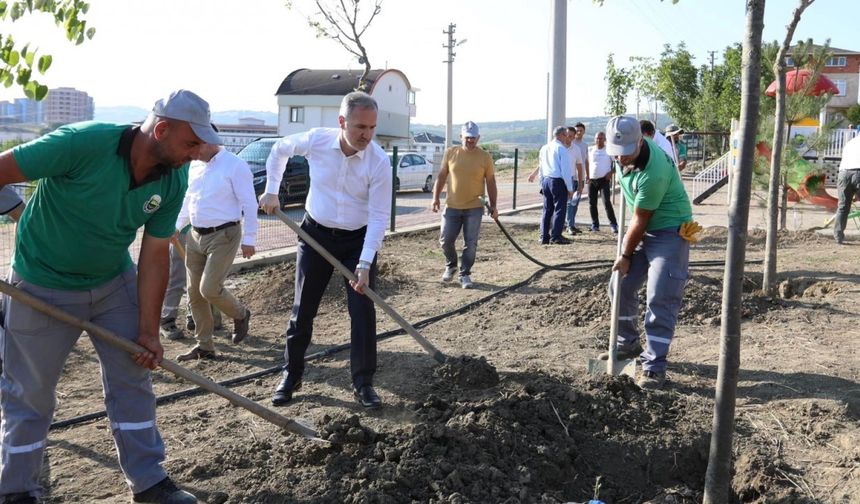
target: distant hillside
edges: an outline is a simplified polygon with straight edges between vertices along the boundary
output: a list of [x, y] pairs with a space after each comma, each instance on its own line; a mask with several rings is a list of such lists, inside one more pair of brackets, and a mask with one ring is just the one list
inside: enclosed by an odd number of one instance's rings
[[[100, 121], [123, 123], [142, 121], [148, 114], [150, 110], [137, 107], [124, 106], [104, 107], [97, 107], [95, 108], [94, 119]], [[250, 117], [264, 120], [266, 125], [277, 125], [278, 117], [277, 113], [261, 111], [239, 110], [213, 112], [212, 115], [213, 122], [217, 124], [238, 124], [240, 118]]]
[[[546, 142], [546, 122], [543, 118], [534, 120], [478, 123], [480, 130], [482, 143], [507, 143], [525, 145], [541, 145]], [[610, 116], [595, 116], [593, 117], [576, 117], [568, 118], [565, 124], [570, 125], [580, 122], [586, 125], [586, 139], [588, 144], [592, 143], [595, 132], [604, 129]], [[411, 126], [412, 133], [429, 132], [444, 136], [445, 132], [445, 125], [430, 125], [414, 123]], [[671, 118], [665, 114], [658, 114], [658, 124], [661, 129], [671, 122]], [[454, 126], [454, 135], [459, 135], [459, 125]]]

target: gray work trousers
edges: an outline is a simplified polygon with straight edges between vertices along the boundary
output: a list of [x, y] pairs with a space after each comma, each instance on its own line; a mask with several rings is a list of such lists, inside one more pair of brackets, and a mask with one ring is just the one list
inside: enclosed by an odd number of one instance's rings
[[839, 170], [837, 181], [838, 205], [834, 223], [834, 238], [840, 243], [844, 238], [844, 232], [847, 222], [848, 215], [851, 210], [852, 202], [856, 194], [860, 193], [860, 168], [857, 169]]
[[[169, 247], [170, 263], [169, 278], [162, 307], [161, 316], [161, 320], [172, 320], [176, 318], [180, 301], [186, 290], [186, 269], [184, 261], [178, 250], [172, 242]], [[179, 233], [178, 238], [179, 243], [185, 248], [186, 242], [187, 233]]]
[[[680, 236], [676, 228], [647, 231], [631, 259], [629, 272], [620, 281], [620, 297], [618, 346], [622, 348], [637, 345], [640, 334], [638, 322], [640, 318], [638, 294], [640, 288], [647, 278], [646, 295], [646, 310], [644, 319], [646, 346], [640, 358], [644, 371], [665, 372], [667, 365], [667, 357], [681, 306], [685, 287], [688, 279], [689, 257], [689, 243]], [[609, 293], [612, 299], [612, 280], [610, 280]]]
[[229, 317], [235, 319], [243, 319], [246, 315], [246, 308], [224, 286], [224, 281], [231, 267], [241, 243], [242, 229], [239, 224], [203, 236], [195, 230], [189, 230], [186, 251], [186, 263], [189, 302], [195, 323], [195, 339], [202, 350], [215, 351], [212, 336], [214, 331], [213, 306]]
[[[65, 361], [81, 334], [81, 329], [60, 322], [6, 296], [5, 329], [0, 344], [4, 366], [0, 379], [2, 420], [0, 426], [0, 496], [16, 493], [41, 494], [38, 478], [56, 402], [55, 391]], [[134, 364], [130, 354], [96, 338], [91, 339], [100, 362], [105, 405], [119, 458], [119, 464], [133, 493], [145, 490], [167, 477], [162, 465], [164, 458], [164, 446], [155, 421], [155, 402], [149, 370]], [[77, 317], [116, 333], [120, 337], [134, 342], [138, 336], [137, 272], [132, 268], [104, 284], [87, 291], [73, 291], [45, 288], [23, 281], [13, 270], [11, 282], [28, 293]]]

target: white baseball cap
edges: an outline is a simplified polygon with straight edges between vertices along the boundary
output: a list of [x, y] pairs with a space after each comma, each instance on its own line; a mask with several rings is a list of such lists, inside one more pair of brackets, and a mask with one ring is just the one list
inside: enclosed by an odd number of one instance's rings
[[479, 137], [479, 130], [478, 125], [471, 121], [467, 121], [461, 128], [461, 134], [466, 137]]

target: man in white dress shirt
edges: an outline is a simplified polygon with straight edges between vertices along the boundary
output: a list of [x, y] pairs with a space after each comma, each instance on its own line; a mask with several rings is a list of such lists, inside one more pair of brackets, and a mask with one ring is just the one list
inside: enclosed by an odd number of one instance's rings
[[[304, 155], [309, 162], [311, 183], [306, 202], [306, 214], [301, 227], [347, 267], [355, 272], [357, 279], [347, 290], [348, 311], [351, 318], [351, 372], [355, 398], [365, 408], [373, 409], [381, 407], [381, 400], [372, 386], [377, 361], [375, 308], [371, 300], [363, 294], [365, 287], [376, 288], [376, 256], [382, 245], [385, 228], [389, 219], [392, 193], [392, 172], [388, 155], [372, 141], [377, 123], [378, 108], [375, 100], [363, 92], [354, 92], [345, 96], [340, 107], [339, 128], [319, 128], [285, 137], [274, 144], [267, 162], [267, 181], [265, 194], [260, 197], [260, 207], [270, 214], [279, 207], [278, 192], [287, 160], [294, 155]], [[284, 372], [272, 398], [273, 405], [286, 405], [301, 386], [304, 369], [304, 356], [312, 335], [314, 318], [334, 267], [300, 238], [297, 247], [294, 302], [287, 329]]]
[[641, 134], [646, 137], [654, 141], [659, 148], [665, 153], [677, 168], [677, 159], [674, 147], [666, 137], [657, 130], [653, 122], [644, 118], [640, 123]]
[[243, 257], [248, 258], [254, 255], [257, 230], [257, 207], [252, 174], [246, 162], [219, 145], [206, 144], [200, 148], [200, 158], [189, 167], [188, 188], [176, 225], [177, 233], [190, 223], [192, 227], [187, 233], [185, 262], [188, 281], [189, 303], [195, 324], [195, 338], [198, 344], [187, 352], [176, 357], [178, 361], [216, 357], [213, 339], [214, 325], [212, 306], [234, 319], [233, 343], [240, 343], [248, 334], [250, 311], [223, 286], [240, 245]]

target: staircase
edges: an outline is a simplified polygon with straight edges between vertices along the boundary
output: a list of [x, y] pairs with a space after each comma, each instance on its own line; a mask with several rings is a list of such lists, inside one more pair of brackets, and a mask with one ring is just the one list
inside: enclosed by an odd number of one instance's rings
[[700, 204], [711, 195], [722, 187], [727, 184], [730, 165], [730, 153], [728, 151], [705, 169], [696, 174], [693, 180], [693, 204]]

